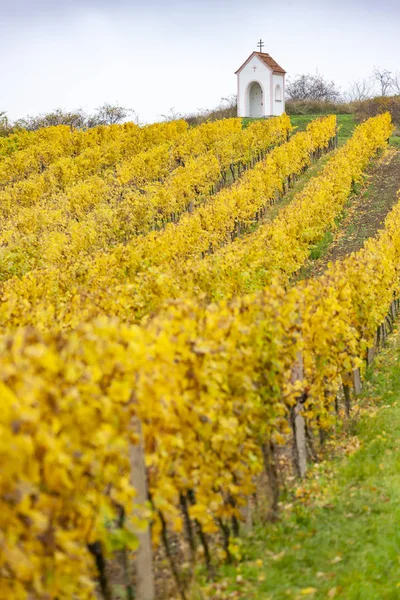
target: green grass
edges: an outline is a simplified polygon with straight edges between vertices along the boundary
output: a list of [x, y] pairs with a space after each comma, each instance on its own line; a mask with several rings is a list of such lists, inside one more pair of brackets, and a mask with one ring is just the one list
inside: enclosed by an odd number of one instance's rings
[[[337, 114], [337, 122], [340, 127], [338, 138], [338, 142], [339, 146], [345, 143], [351, 136], [356, 124], [355, 118], [353, 114]], [[317, 118], [327, 116], [323, 114], [311, 114], [309, 115], [292, 115], [290, 118], [293, 125], [298, 128], [297, 131], [303, 131], [311, 121]], [[243, 118], [243, 127], [247, 127], [252, 122], [259, 119], [247, 118]]]
[[[357, 123], [353, 114], [337, 114], [337, 121], [340, 128], [338, 136], [338, 142], [339, 146], [343, 145], [350, 137]], [[326, 116], [321, 114], [315, 114], [313, 115], [293, 115], [290, 117], [293, 125], [297, 126], [299, 131], [304, 130], [309, 122], [319, 117]], [[390, 145], [400, 147], [400, 130], [396, 129], [390, 139]]]
[[[340, 127], [338, 138], [338, 142], [339, 146], [345, 143], [351, 136], [353, 131], [356, 124], [354, 115], [350, 114], [337, 114], [337, 122]], [[299, 131], [304, 130], [308, 124], [313, 120], [320, 117], [327, 116], [325, 115], [316, 114], [314, 115], [293, 115], [289, 118], [291, 118], [292, 125], [297, 126]]]
[[[392, 337], [389, 348], [377, 357], [373, 373], [369, 374], [360, 405], [369, 407], [358, 420], [348, 424], [347, 444], [356, 439], [361, 447], [352, 454], [315, 466], [303, 487], [307, 500], [303, 502], [293, 496], [285, 499], [282, 517], [279, 523], [267, 526], [258, 525], [253, 534], [242, 542], [243, 561], [235, 566], [225, 566], [220, 571], [220, 579], [206, 597], [225, 598], [233, 597], [248, 600], [275, 600], [309, 598], [317, 599], [338, 598], [345, 600], [393, 600], [400, 597], [400, 337], [398, 333]], [[221, 595], [214, 595], [217, 589], [224, 590]]]
[[[338, 137], [338, 142], [340, 146], [347, 141], [351, 135], [356, 124], [354, 115], [350, 114], [337, 114], [337, 119], [338, 125], [341, 126]], [[322, 114], [316, 114], [312, 115], [292, 115], [290, 118], [293, 125], [298, 128], [299, 131], [305, 130], [306, 126], [313, 120], [317, 118], [327, 116]], [[247, 118], [243, 118], [243, 127], [247, 127], [248, 124], [258, 119]]]
[[[338, 138], [338, 145], [341, 146], [350, 138], [357, 123], [356, 122], [354, 114], [337, 114], [337, 122], [340, 127]], [[327, 116], [324, 114], [312, 114], [308, 115], [291, 115], [290, 118], [293, 125], [298, 128], [298, 131], [306, 130], [305, 129], [308, 123], [317, 118]], [[397, 147], [400, 147], [400, 130], [397, 129], [390, 138], [390, 144]], [[248, 118], [243, 118], [243, 127], [247, 127], [249, 124], [258, 119]]]
[[331, 230], [327, 230], [321, 240], [312, 247], [310, 251], [310, 260], [316, 260], [324, 255], [333, 240], [333, 235]]
[[390, 139], [390, 145], [392, 145], [396, 147], [400, 147], [400, 130], [398, 125], [397, 125]]
[[390, 139], [390, 145], [392, 145], [400, 148], [400, 135], [396, 135], [394, 134]]

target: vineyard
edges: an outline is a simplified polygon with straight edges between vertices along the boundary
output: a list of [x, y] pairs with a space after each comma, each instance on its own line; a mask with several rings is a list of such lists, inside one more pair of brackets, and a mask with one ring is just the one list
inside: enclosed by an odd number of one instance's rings
[[305, 478], [310, 464], [350, 415], [369, 365], [385, 342], [400, 307], [400, 196], [377, 232], [356, 251], [328, 264], [319, 275], [305, 279], [302, 274], [313, 249], [339, 222], [350, 200], [363, 185], [372, 163], [385, 155], [393, 127], [389, 112], [361, 122], [340, 146], [336, 115], [313, 119], [299, 132], [286, 115], [245, 124], [239, 119], [226, 119], [190, 128], [183, 119], [141, 127], [130, 123], [77, 131], [60, 125], [32, 132], [21, 131], [0, 140], [0, 385], [2, 400], [0, 431], [0, 598], [18, 600], [204, 598], [197, 584], [199, 575], [212, 581], [221, 565], [241, 562], [241, 538], [249, 532], [256, 511], [273, 522], [280, 518], [280, 498], [288, 481]]

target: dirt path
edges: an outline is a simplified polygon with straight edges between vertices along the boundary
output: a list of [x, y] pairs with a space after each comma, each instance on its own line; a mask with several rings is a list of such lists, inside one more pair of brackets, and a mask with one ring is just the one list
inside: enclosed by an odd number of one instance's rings
[[367, 174], [367, 179], [360, 193], [352, 198], [337, 229], [333, 233], [333, 240], [319, 258], [309, 261], [304, 270], [307, 277], [315, 277], [322, 273], [326, 268], [329, 262], [333, 262], [361, 248], [366, 239], [375, 235], [382, 226], [386, 216], [398, 199], [397, 193], [400, 188], [400, 149], [391, 147], [376, 161]]

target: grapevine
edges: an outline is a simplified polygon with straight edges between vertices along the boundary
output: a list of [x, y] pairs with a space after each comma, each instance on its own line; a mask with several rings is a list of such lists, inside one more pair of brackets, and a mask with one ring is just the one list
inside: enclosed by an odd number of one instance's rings
[[[71, 259], [64, 272], [53, 266], [7, 281], [2, 288], [0, 352], [0, 385], [3, 409], [0, 415], [0, 450], [5, 467], [0, 473], [0, 597], [24, 600], [37, 597], [95, 599], [95, 568], [90, 546], [98, 542], [105, 551], [126, 547], [136, 549], [139, 528], [151, 521], [154, 545], [160, 542], [163, 527], [178, 536], [185, 535], [185, 515], [218, 545], [225, 534], [229, 538], [265, 466], [266, 446], [283, 444], [291, 432], [293, 408], [302, 394], [302, 413], [310, 430], [328, 430], [333, 423], [335, 398], [343, 380], [356, 369], [364, 370], [366, 351], [373, 346], [377, 329], [400, 290], [400, 200], [386, 218], [384, 228], [359, 251], [328, 267], [322, 276], [290, 286], [290, 279], [308, 255], [309, 249], [331, 223], [376, 150], [384, 147], [392, 126], [387, 114], [362, 123], [348, 144], [334, 154], [324, 169], [276, 219], [231, 243], [236, 224], [255, 224], [257, 212], [272, 200], [289, 176], [300, 172], [311, 161], [310, 154], [328, 146], [336, 128], [334, 118], [311, 123], [309, 130], [276, 148], [232, 186], [176, 223], [98, 256]], [[129, 448], [140, 443], [132, 428], [133, 417], [142, 423], [151, 508], [137, 507], [142, 517], [134, 510], [135, 491], [130, 481]], [[293, 383], [293, 367], [301, 356], [305, 377]], [[140, 176], [139, 160], [136, 171], [124, 171], [127, 183]], [[182, 147], [176, 156], [187, 166], [193, 164]], [[164, 155], [164, 141], [149, 152]], [[9, 151], [1, 163], [24, 150]], [[220, 552], [225, 558], [231, 550], [228, 542]], [[228, 150], [226, 166], [234, 155]], [[125, 522], [116, 524], [122, 511]]]

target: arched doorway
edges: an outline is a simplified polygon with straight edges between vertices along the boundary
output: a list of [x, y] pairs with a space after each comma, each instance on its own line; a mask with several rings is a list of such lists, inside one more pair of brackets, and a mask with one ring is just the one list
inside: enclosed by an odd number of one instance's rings
[[261, 87], [258, 82], [254, 82], [250, 84], [248, 93], [249, 95], [249, 117], [255, 118], [264, 116], [263, 101], [263, 92]]

